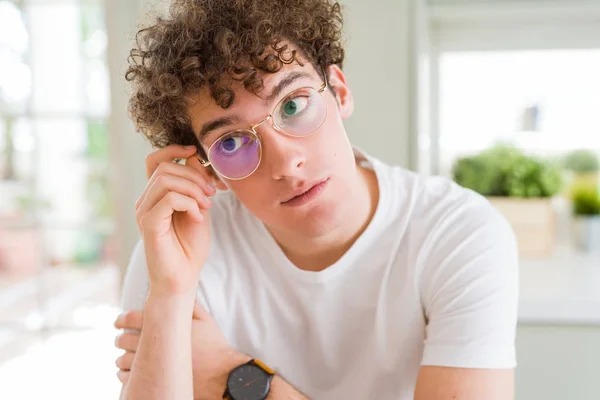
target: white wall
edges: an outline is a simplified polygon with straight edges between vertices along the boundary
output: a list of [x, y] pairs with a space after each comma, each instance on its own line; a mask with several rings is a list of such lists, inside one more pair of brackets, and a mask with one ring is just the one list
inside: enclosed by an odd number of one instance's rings
[[138, 22], [146, 10], [146, 2], [142, 0], [132, 1], [106, 0], [106, 14], [108, 41], [107, 58], [111, 83], [111, 105], [112, 109], [109, 121], [109, 130], [112, 186], [115, 203], [116, 232], [117, 236], [116, 261], [124, 274], [126, 269], [131, 251], [140, 236], [135, 219], [135, 202], [146, 186], [145, 163], [145, 156], [151, 151], [151, 147], [135, 129], [127, 114], [127, 85], [124, 77], [127, 66], [127, 59]]
[[422, 68], [423, 36], [426, 30], [423, 1], [419, 0], [407, 0], [403, 1], [391, 0], [366, 1], [361, 0], [342, 0], [346, 19], [347, 57], [344, 68], [351, 89], [355, 99], [355, 111], [353, 117], [346, 122], [346, 127], [353, 143], [385, 161], [407, 167], [418, 167], [416, 133], [423, 128], [419, 126], [417, 106], [420, 100], [419, 77], [426, 73]]

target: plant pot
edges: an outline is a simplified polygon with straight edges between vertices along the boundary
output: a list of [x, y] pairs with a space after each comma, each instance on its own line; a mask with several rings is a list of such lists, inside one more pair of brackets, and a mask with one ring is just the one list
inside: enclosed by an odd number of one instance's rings
[[575, 242], [578, 248], [583, 251], [590, 253], [600, 253], [600, 216], [596, 215], [597, 216], [575, 216], [573, 223], [573, 230]]
[[556, 243], [556, 212], [552, 203], [552, 198], [542, 198], [528, 199], [505, 197], [489, 197], [488, 199], [491, 203], [508, 221], [515, 234], [519, 250], [519, 254], [524, 257], [533, 258], [541, 258], [550, 256], [554, 251]]

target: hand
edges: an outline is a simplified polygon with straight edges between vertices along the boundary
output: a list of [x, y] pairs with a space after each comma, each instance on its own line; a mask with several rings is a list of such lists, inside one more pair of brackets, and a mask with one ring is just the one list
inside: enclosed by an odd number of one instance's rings
[[[200, 271], [207, 257], [210, 245], [209, 218], [208, 210], [212, 205], [208, 197], [216, 193], [215, 188], [209, 184], [209, 174], [195, 157], [196, 150], [195, 146], [187, 147], [172, 145], [151, 153], [146, 159], [146, 170], [149, 181], [144, 191], [136, 202], [136, 219], [143, 238], [149, 273], [150, 287], [152, 291], [164, 294], [176, 294], [196, 292]], [[185, 165], [172, 162], [174, 158], [186, 159]]]
[[[249, 361], [250, 357], [234, 350], [229, 344], [211, 315], [196, 301], [193, 314], [192, 329], [192, 356], [194, 396], [194, 400], [221, 398], [226, 386], [226, 380], [230, 371], [236, 367]], [[135, 356], [143, 326], [143, 311], [131, 311], [122, 314], [117, 318], [114, 325], [119, 329], [128, 329], [140, 331], [140, 333], [123, 333], [116, 337], [115, 347], [126, 351], [116, 360], [116, 364], [119, 369], [117, 373], [118, 378], [124, 385], [129, 378], [130, 371], [134, 366]]]

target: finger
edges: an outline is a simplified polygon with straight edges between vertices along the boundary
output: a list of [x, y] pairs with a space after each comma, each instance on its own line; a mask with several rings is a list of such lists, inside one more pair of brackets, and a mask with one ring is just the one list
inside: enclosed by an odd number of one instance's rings
[[135, 352], [128, 352], [130, 351], [126, 352], [121, 356], [116, 359], [115, 363], [118, 368], [122, 370], [127, 371], [131, 370], [133, 363]]
[[127, 351], [133, 352], [137, 351], [137, 348], [139, 343], [140, 335], [138, 334], [126, 333], [122, 333], [115, 338], [115, 346], [120, 349]]
[[201, 224], [205, 219], [201, 212], [196, 200], [176, 192], [169, 192], [159, 201], [153, 209], [139, 217], [139, 223], [142, 230], [152, 234], [152, 229], [162, 229], [159, 222], [172, 219], [172, 214], [176, 211], [187, 213], [193, 220]]
[[209, 198], [205, 195], [202, 189], [192, 181], [177, 176], [169, 175], [161, 175], [156, 180], [148, 192], [146, 197], [139, 206], [136, 212], [141, 215], [149, 211], [162, 199], [170, 192], [175, 192], [192, 198], [196, 200], [200, 209], [208, 209], [213, 206]]
[[216, 193], [215, 187], [209, 183], [213, 180], [210, 175], [202, 165], [198, 162], [193, 163], [191, 160], [196, 160], [195, 155], [186, 159], [186, 165], [175, 163], [170, 160], [165, 160], [160, 163], [149, 179], [149, 181], [160, 175], [165, 174], [180, 176], [187, 179], [195, 182], [204, 189], [207, 195], [212, 195]]
[[200, 303], [200, 302], [196, 300], [194, 305], [193, 314], [193, 319], [204, 320], [205, 320], [211, 317], [209, 313], [206, 310]]
[[120, 329], [132, 329], [141, 330], [143, 322], [143, 311], [129, 311], [120, 314], [117, 318], [114, 323], [115, 328]]
[[[136, 201], [136, 210], [146, 197], [150, 189], [156, 180], [163, 175], [170, 175], [177, 176], [196, 183], [203, 191], [205, 196], [212, 196], [216, 193], [216, 189], [210, 182], [210, 176], [194, 167], [186, 165], [182, 165], [168, 161], [166, 161], [161, 163], [150, 178], [144, 191]], [[199, 169], [205, 169], [201, 165]]]
[[147, 180], [151, 177], [161, 162], [166, 161], [172, 162], [175, 158], [188, 158], [197, 152], [197, 148], [195, 146], [169, 145], [150, 154], [146, 158], [146, 170]]
[[122, 384], [126, 384], [128, 380], [130, 375], [130, 371], [123, 371], [119, 370], [118, 372], [117, 370], [117, 376], [119, 380]]

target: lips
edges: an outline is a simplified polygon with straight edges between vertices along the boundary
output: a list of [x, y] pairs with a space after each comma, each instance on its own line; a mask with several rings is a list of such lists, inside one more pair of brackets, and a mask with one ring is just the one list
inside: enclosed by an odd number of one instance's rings
[[291, 205], [297, 203], [304, 198], [308, 197], [311, 193], [316, 192], [321, 188], [327, 183], [328, 179], [316, 181], [304, 185], [293, 191], [290, 195], [286, 196], [286, 200], [280, 202], [285, 205]]

